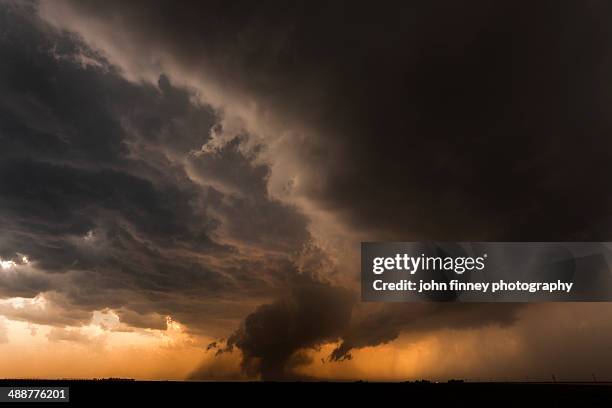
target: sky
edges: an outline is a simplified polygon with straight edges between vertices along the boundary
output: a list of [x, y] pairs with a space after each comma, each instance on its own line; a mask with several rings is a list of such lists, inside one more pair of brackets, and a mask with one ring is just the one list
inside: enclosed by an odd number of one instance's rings
[[612, 379], [612, 307], [606, 303], [466, 304], [361, 302], [359, 298], [360, 241], [609, 241], [612, 229], [610, 206], [612, 195], [606, 175], [612, 168], [612, 50], [611, 4], [601, 1], [564, 2], [480, 1], [330, 2], [175, 1], [0, 0], [0, 371], [0, 377], [126, 377], [142, 379], [237, 380], [287, 380], [540, 379]]

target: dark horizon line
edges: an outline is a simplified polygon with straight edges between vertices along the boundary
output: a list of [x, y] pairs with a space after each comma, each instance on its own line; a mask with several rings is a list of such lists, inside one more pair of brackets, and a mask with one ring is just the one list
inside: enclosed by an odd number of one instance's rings
[[524, 384], [548, 384], [552, 385], [575, 384], [583, 384], [612, 385], [612, 380], [559, 380], [555, 381], [531, 380], [518, 380], [510, 381], [486, 380], [452, 379], [441, 381], [423, 379], [417, 380], [391, 381], [363, 380], [283, 380], [219, 380], [215, 379], [203, 380], [198, 380], [190, 379], [182, 380], [162, 379], [158, 380], [150, 379], [142, 380], [131, 378], [112, 377], [100, 378], [0, 378], [0, 384], [16, 382], [99, 382], [111, 383], [113, 382], [156, 383], [163, 383], [167, 382], [176, 383], [207, 383], [211, 382], [218, 383], [285, 383], [289, 382], [296, 383], [361, 383], [384, 384], [409, 384], [413, 385], [456, 384], [513, 384], [517, 385]]

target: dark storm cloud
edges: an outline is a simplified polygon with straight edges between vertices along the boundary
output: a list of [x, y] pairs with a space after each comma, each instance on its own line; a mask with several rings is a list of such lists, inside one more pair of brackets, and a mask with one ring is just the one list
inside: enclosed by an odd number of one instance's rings
[[6, 270], [0, 277], [0, 298], [15, 296], [31, 298], [42, 292], [52, 289], [54, 285], [51, 279], [48, 277], [31, 268], [20, 268], [22, 273], [16, 274]]
[[299, 247], [308, 240], [307, 218], [298, 214], [295, 209], [269, 197], [267, 187], [270, 170], [268, 165], [257, 162], [257, 151], [245, 153], [239, 149], [246, 137], [237, 136], [224, 145], [211, 151], [201, 151], [194, 154], [188, 159], [188, 168], [192, 175], [228, 195], [218, 194], [218, 201], [211, 196], [211, 207], [223, 215], [223, 228], [229, 236], [243, 243], [276, 250], [291, 250]]
[[[284, 380], [307, 379], [294, 372], [295, 368], [312, 362], [304, 351], [326, 343], [340, 341], [329, 357], [329, 361], [340, 361], [351, 358], [351, 349], [382, 345], [396, 340], [401, 333], [418, 334], [446, 329], [472, 329], [490, 326], [506, 326], [516, 323], [518, 310], [524, 308], [524, 304], [495, 304], [486, 306], [475, 304], [434, 304], [430, 303], [390, 304], [381, 304], [368, 307], [356, 303], [357, 295], [345, 289], [302, 275], [290, 284], [288, 292], [273, 303], [263, 305], [246, 317], [240, 328], [229, 337], [225, 344], [212, 343], [208, 348], [217, 350], [217, 355], [238, 348], [242, 353], [242, 368], [245, 374], [254, 377], [260, 376], [265, 380]], [[197, 379], [205, 379], [210, 377], [211, 362], [207, 361], [191, 375]]]
[[141, 314], [128, 309], [121, 309], [116, 312], [121, 322], [133, 327], [142, 328], [146, 328], [162, 330], [166, 329], [167, 325], [167, 321], [165, 317], [157, 314]]
[[340, 345], [332, 353], [329, 360], [336, 361], [351, 358], [350, 349], [386, 344], [396, 339], [402, 333], [415, 334], [445, 329], [460, 329], [479, 328], [491, 325], [506, 326], [516, 323], [518, 310], [526, 306], [522, 304], [490, 304], [485, 307], [481, 304], [461, 304], [437, 303], [404, 304], [393, 303], [381, 305], [378, 309], [370, 310], [355, 317], [347, 331], [342, 336]]
[[304, 275], [292, 282], [286, 295], [271, 304], [262, 305], [245, 319], [241, 327], [228, 338], [226, 351], [231, 351], [235, 346], [243, 352], [243, 370], [252, 375], [261, 375], [262, 380], [290, 379], [294, 377], [290, 366], [299, 363], [291, 357], [301, 349], [311, 348], [336, 339], [341, 335], [350, 321], [352, 309], [356, 299], [352, 293], [345, 289], [325, 284]]
[[[92, 311], [81, 307], [75, 307], [71, 302], [67, 302], [64, 296], [55, 292], [46, 292], [44, 300], [39, 297], [31, 299], [22, 299], [18, 302], [6, 301], [0, 301], [0, 314], [12, 320], [20, 320], [30, 323], [57, 326], [78, 326], [84, 323], [89, 322], [93, 315]], [[11, 293], [7, 295], [15, 295]]]
[[[246, 247], [287, 252], [307, 240], [306, 218], [265, 194], [271, 169], [245, 153], [241, 137], [213, 149], [199, 150], [209, 139], [208, 129], [218, 121], [214, 111], [190, 101], [190, 93], [171, 84], [180, 78], [161, 76], [156, 86], [123, 82], [121, 70], [110, 65], [130, 56], [143, 66], [155, 52], [256, 104], [288, 127], [308, 128], [308, 140], [295, 141], [306, 182], [301, 193], [357, 228], [373, 231], [369, 239], [608, 240], [610, 192], [605, 175], [610, 169], [610, 83], [610, 5], [602, 2], [539, 2], [441, 1], [365, 4], [350, 2], [98, 2], [81, 0], [68, 3], [86, 23], [101, 22], [111, 43], [121, 38], [127, 51], [112, 62], [87, 49], [78, 38], [65, 33], [60, 37], [4, 15], [2, 23], [2, 65], [0, 127], [4, 147], [0, 154], [7, 176], [2, 175], [2, 222], [9, 226], [2, 235], [3, 258], [30, 251], [49, 271], [79, 270], [63, 287], [61, 299], [88, 312], [107, 306], [122, 310], [123, 319], [136, 326], [162, 326], [157, 316], [169, 314], [191, 326], [215, 325], [250, 309], [244, 298], [290, 289], [276, 301], [257, 308], [227, 342], [242, 351], [244, 368], [267, 379], [296, 378], [291, 368], [304, 363], [302, 351], [332, 340], [341, 342], [329, 359], [348, 359], [352, 349], [391, 342], [403, 332], [416, 333], [514, 323], [518, 305], [387, 305], [358, 308], [346, 290], [297, 275], [298, 268], [282, 254], [247, 257], [211, 238], [219, 230]], [[57, 288], [55, 273], [27, 282], [14, 278], [7, 293], [33, 293], [39, 288]], [[6, 310], [35, 321], [51, 321], [26, 311]], [[193, 252], [216, 256], [215, 262], [204, 262]], [[547, 342], [537, 338], [535, 351], [546, 349]], [[83, 310], [75, 316], [62, 321], [83, 321]], [[187, 175], [179, 161], [187, 155]], [[65, 4], [59, 1], [46, 3], [51, 8]], [[553, 361], [562, 346], [546, 357]]]
[[610, 170], [610, 134], [612, 124], [607, 111], [612, 95], [607, 75], [612, 65], [610, 46], [612, 35], [607, 19], [611, 5], [597, 1], [488, 2], [420, 1], [359, 4], [352, 2], [183, 2], [159, 1], [153, 3], [72, 1], [73, 10], [124, 31], [139, 48], [159, 48], [185, 66], [201, 66], [214, 81], [257, 99], [287, 121], [296, 120], [314, 129], [320, 140], [311, 140], [312, 148], [303, 154], [318, 183], [307, 187], [309, 196], [327, 208], [343, 213], [354, 226], [380, 231], [380, 237], [440, 239], [538, 240], [605, 239], [609, 236], [609, 190], [602, 175]]
[[[363, 4], [344, 2], [174, 2], [162, 0], [148, 3], [69, 1], [72, 12], [64, 21], [83, 19], [84, 23], [65, 26], [82, 28], [82, 34], [94, 42], [109, 32], [86, 32], [90, 21], [103, 24], [131, 45], [114, 61], [120, 64], [131, 57], [140, 64], [152, 54], [167, 56], [177, 65], [249, 100], [254, 99], [262, 112], [270, 112], [287, 127], [308, 128], [308, 141], [295, 140], [307, 184], [299, 187], [322, 208], [346, 219], [353, 227], [371, 231], [370, 239], [511, 240], [605, 240], [610, 237], [609, 190], [604, 175], [610, 168], [612, 147], [607, 136], [612, 129], [607, 109], [612, 95], [607, 76], [612, 64], [610, 57], [610, 5], [602, 2], [536, 2], [442, 1]], [[342, 341], [330, 359], [346, 359], [353, 348], [383, 344], [396, 339], [401, 332], [421, 332], [447, 328], [461, 329], [514, 322], [518, 306], [437, 305], [365, 307], [349, 319], [335, 322], [342, 330], [320, 330], [291, 311], [287, 304], [311, 305], [297, 294], [294, 301], [282, 300], [261, 308], [248, 317], [229, 343], [243, 351], [246, 366], [260, 359], [259, 373], [266, 378], [283, 378], [290, 374], [291, 356], [303, 349], [334, 339]], [[246, 184], [253, 187], [227, 199], [212, 200], [218, 210], [229, 206], [231, 214], [267, 214], [248, 210], [265, 185], [266, 169], [253, 164], [236, 146], [237, 140], [215, 150], [194, 156], [190, 169], [216, 185], [213, 196]], [[267, 239], [247, 217], [233, 216], [227, 230], [249, 243]], [[240, 172], [221, 172], [228, 166], [214, 154], [224, 154]], [[294, 335], [279, 328], [300, 326], [303, 319], [308, 330]], [[345, 310], [345, 304], [334, 304], [335, 310]], [[280, 333], [273, 341], [266, 333]], [[125, 66], [140, 66], [132, 61]]]
[[[72, 34], [57, 32], [35, 17], [33, 4], [26, 2], [7, 2], [0, 4], [0, 144], [0, 258], [17, 262], [5, 271], [0, 271], [0, 297], [32, 297], [45, 292], [45, 300], [57, 302], [56, 316], [39, 316], [4, 305], [4, 313], [13, 318], [60, 325], [86, 323], [94, 310], [117, 309], [120, 319], [137, 327], [165, 328], [166, 314], [194, 329], [223, 322], [243, 316], [245, 307], [234, 300], [266, 297], [284, 283], [286, 276], [297, 272], [289, 259], [309, 238], [304, 217], [296, 210], [268, 198], [265, 189], [268, 168], [264, 165], [249, 164], [250, 159], [228, 149], [197, 155], [220, 118], [213, 109], [195, 101], [192, 90], [176, 87], [162, 74], [157, 84], [127, 83], [110, 63]], [[225, 230], [236, 230], [232, 243], [258, 246], [256, 230], [263, 230], [261, 252], [251, 258], [223, 240]], [[233, 191], [220, 191], [213, 185], [226, 174], [232, 174]], [[206, 170], [195, 180], [185, 171], [187, 160]], [[275, 254], [265, 257], [266, 245], [275, 249]], [[214, 316], [203, 322], [200, 314], [208, 312]], [[240, 222], [236, 217], [253, 220]], [[25, 254], [29, 263], [20, 261]]]

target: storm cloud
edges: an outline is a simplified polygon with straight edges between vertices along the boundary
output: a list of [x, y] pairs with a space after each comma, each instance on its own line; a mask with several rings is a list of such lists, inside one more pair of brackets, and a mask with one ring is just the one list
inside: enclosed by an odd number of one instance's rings
[[[47, 301], [56, 303], [55, 314], [41, 317], [3, 306], [12, 318], [59, 324], [86, 324], [95, 310], [114, 309], [125, 322], [139, 327], [162, 328], [166, 325], [149, 317], [169, 315], [193, 329], [220, 330], [216, 320], [227, 321], [240, 318], [244, 312], [234, 299], [261, 299], [278, 291], [288, 276], [295, 272], [292, 260], [309, 238], [305, 217], [296, 209], [269, 198], [265, 187], [269, 171], [265, 164], [254, 164], [252, 157], [230, 146], [203, 150], [220, 118], [212, 107], [194, 102], [194, 90], [176, 87], [162, 74], [154, 84], [134, 84], [123, 79], [114, 66], [75, 35], [56, 31], [34, 16], [35, 3], [4, 2], [1, 9], [0, 57], [5, 63], [0, 73], [0, 200], [0, 257], [8, 263], [0, 275], [2, 297], [34, 297], [42, 293]], [[204, 322], [199, 316], [208, 310], [214, 317]]]
[[245, 319], [240, 328], [229, 337], [226, 343], [225, 351], [232, 351], [235, 346], [241, 350], [243, 357], [243, 370], [252, 375], [260, 374], [263, 380], [295, 379], [289, 364], [297, 351], [315, 347], [340, 337], [349, 323], [356, 296], [345, 289], [316, 281], [306, 276], [300, 276], [289, 287], [286, 295], [271, 304], [262, 305]]
[[[357, 228], [377, 232], [380, 236], [398, 239], [531, 240], [607, 239], [608, 235], [610, 194], [600, 175], [610, 167], [610, 119], [606, 109], [612, 93], [606, 77], [612, 63], [609, 45], [612, 35], [606, 19], [611, 6], [600, 1], [528, 2], [447, 1], [387, 3], [376, 6], [343, 2], [258, 2], [210, 3], [184, 2], [179, 6], [162, 0], [146, 5], [130, 2], [67, 1], [59, 7], [43, 7], [42, 14], [59, 25], [77, 30], [91, 42], [105, 47], [133, 77], [144, 58], [156, 58], [162, 66], [183, 67], [182, 73], [200, 74], [243, 99], [256, 101], [258, 111], [276, 119], [286, 131], [298, 129], [304, 136], [293, 141], [300, 149], [295, 194], [304, 195]], [[130, 42], [132, 54], [110, 43], [114, 35]], [[108, 26], [120, 33], [111, 35]]]
[[[298, 366], [312, 363], [311, 358], [304, 351], [315, 350], [323, 344], [334, 343], [339, 344], [325, 359], [331, 363], [352, 359], [351, 349], [379, 346], [396, 340], [402, 334], [416, 335], [446, 330], [478, 329], [491, 326], [502, 327], [510, 326], [517, 321], [519, 311], [525, 306], [520, 304], [496, 304], [485, 307], [480, 304], [434, 304], [430, 303], [410, 304], [382, 304], [366, 307], [356, 302], [357, 295], [345, 289], [315, 280], [303, 275], [298, 278], [288, 289], [286, 294], [273, 303], [260, 306], [245, 318], [240, 327], [224, 342], [211, 344], [208, 350], [216, 350], [217, 355], [239, 349], [242, 355], [242, 372], [249, 377], [267, 380], [313, 380], [296, 372]], [[191, 375], [196, 379], [210, 379], [210, 362], [207, 361]]]
[[[111, 310], [128, 327], [163, 330], [170, 316], [192, 332], [221, 339], [222, 357], [239, 350], [244, 373], [267, 379], [298, 379], [297, 368], [308, 363], [307, 351], [335, 342], [329, 362], [347, 361], [354, 350], [396, 341], [401, 334], [516, 326], [523, 305], [371, 305], [356, 301], [355, 245], [361, 240], [610, 240], [610, 190], [604, 175], [611, 169], [610, 68], [610, 5], [598, 1], [568, 2], [413, 1], [375, 5], [350, 2], [209, 2], [156, 0], [148, 2], [69, 0], [20, 2], [0, 1], [0, 219], [0, 258], [8, 265], [0, 270], [1, 314], [11, 319], [56, 326], [49, 340], [81, 339], [79, 330], [62, 328], [87, 324], [95, 311]], [[210, 375], [209, 365], [193, 375]]]
[[415, 334], [439, 331], [445, 329], [471, 329], [492, 326], [508, 326], [514, 324], [518, 318], [518, 311], [526, 306], [519, 304], [492, 304], [485, 307], [481, 304], [460, 304], [438, 303], [402, 304], [392, 303], [358, 313], [341, 338], [340, 345], [330, 354], [330, 360], [339, 361], [351, 358], [350, 351], [355, 348], [360, 348], [385, 344], [397, 339], [401, 333]]

